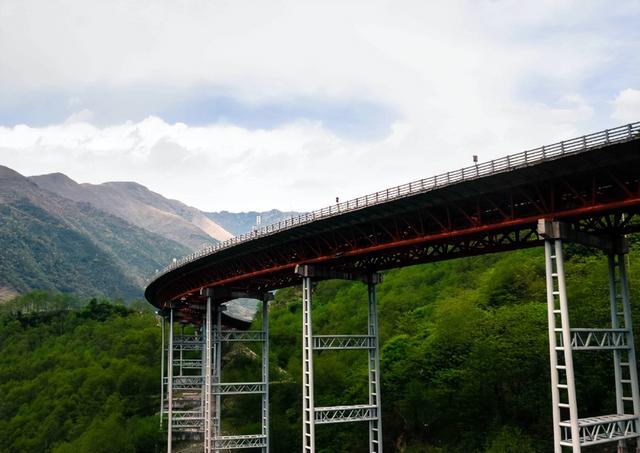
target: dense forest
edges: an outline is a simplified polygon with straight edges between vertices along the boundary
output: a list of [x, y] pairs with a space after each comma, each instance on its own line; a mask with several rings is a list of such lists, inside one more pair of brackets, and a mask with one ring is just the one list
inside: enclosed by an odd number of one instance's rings
[[[378, 288], [382, 349], [383, 425], [387, 452], [551, 452], [551, 416], [543, 253], [540, 248], [417, 266], [387, 272]], [[150, 452], [163, 450], [163, 436], [158, 433], [160, 331], [157, 318], [141, 303], [129, 307], [104, 301], [83, 302], [67, 297], [32, 292], [0, 307], [0, 451], [33, 452]], [[279, 290], [270, 308], [271, 340], [271, 451], [285, 453], [300, 451], [300, 343], [301, 321], [300, 288]], [[567, 278], [572, 326], [579, 327], [606, 327], [609, 317], [606, 258], [581, 246], [566, 246]], [[316, 354], [316, 405], [366, 403], [367, 353], [360, 351], [324, 351]], [[358, 282], [331, 281], [319, 283], [314, 290], [314, 334], [362, 333], [366, 331], [366, 287]], [[612, 358], [609, 353], [575, 353], [580, 416], [615, 413]], [[363, 423], [318, 426], [316, 447], [322, 453], [363, 452], [367, 450], [367, 425]], [[246, 433], [258, 432], [259, 400], [249, 395], [223, 399], [223, 431]], [[260, 367], [255, 354], [244, 346], [231, 346], [225, 351], [223, 381], [250, 380]], [[640, 254], [635, 243], [629, 261], [635, 323], [640, 324]]]
[[157, 411], [159, 407], [160, 339], [157, 321], [152, 313], [125, 307], [120, 303], [92, 300], [88, 304], [72, 297], [35, 292], [25, 295], [0, 307], [0, 429], [0, 452], [117, 452], [154, 451], [159, 437]]

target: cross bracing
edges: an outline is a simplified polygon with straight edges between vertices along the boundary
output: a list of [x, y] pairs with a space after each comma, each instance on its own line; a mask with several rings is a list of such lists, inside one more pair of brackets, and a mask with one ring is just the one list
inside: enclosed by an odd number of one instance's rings
[[249, 382], [247, 383], [222, 383], [213, 385], [213, 394], [225, 394], [229, 395], [236, 394], [263, 394], [266, 390], [266, 383], [260, 382]]
[[627, 339], [629, 333], [629, 329], [595, 329], [573, 328], [571, 331], [571, 347], [575, 350], [600, 350], [623, 349], [628, 348]]
[[373, 405], [354, 405], [350, 406], [340, 406], [318, 407], [315, 408], [315, 424], [324, 424], [346, 422], [375, 420], [377, 417], [377, 407]]
[[313, 350], [346, 349], [370, 349], [375, 347], [375, 337], [367, 335], [313, 335]]
[[258, 342], [265, 341], [266, 338], [264, 332], [260, 331], [223, 331], [220, 335], [220, 340], [227, 342]]
[[220, 436], [213, 441], [213, 448], [217, 450], [228, 450], [250, 448], [263, 448], [267, 446], [267, 437], [264, 435], [257, 435]]
[[[638, 417], [633, 415], [615, 415], [585, 418], [579, 420], [578, 424], [580, 437], [579, 442], [581, 446], [588, 446], [605, 443], [614, 442], [637, 438], [640, 434], [637, 428]], [[571, 423], [568, 421], [564, 421], [559, 424], [562, 428], [562, 441], [560, 442], [562, 446], [572, 446], [571, 429]]]

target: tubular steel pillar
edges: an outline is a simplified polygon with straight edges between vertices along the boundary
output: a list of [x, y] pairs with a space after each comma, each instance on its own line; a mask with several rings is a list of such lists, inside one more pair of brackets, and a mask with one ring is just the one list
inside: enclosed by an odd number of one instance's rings
[[303, 327], [302, 338], [303, 358], [302, 362], [303, 370], [303, 387], [302, 391], [303, 407], [302, 421], [303, 439], [303, 453], [315, 453], [314, 392], [313, 353], [313, 348], [311, 307], [312, 279], [309, 277], [303, 277], [302, 282], [302, 305]]
[[172, 441], [173, 419], [173, 339], [174, 317], [174, 308], [170, 309], [169, 334], [169, 338], [167, 368], [167, 395], [168, 403], [167, 418], [168, 422], [167, 437], [167, 453], [172, 453]]
[[369, 449], [370, 453], [383, 453], [382, 436], [382, 416], [380, 392], [380, 368], [379, 341], [376, 294], [375, 283], [371, 278], [368, 283], [368, 334], [372, 339], [374, 348], [368, 350], [369, 354], [368, 368], [369, 374], [369, 405], [375, 408], [375, 417], [369, 421]]

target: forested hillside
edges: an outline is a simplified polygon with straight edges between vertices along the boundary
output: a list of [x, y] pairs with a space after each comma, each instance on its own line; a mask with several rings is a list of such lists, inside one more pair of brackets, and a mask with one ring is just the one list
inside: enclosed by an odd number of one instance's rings
[[147, 312], [142, 313], [105, 301], [84, 302], [67, 296], [32, 293], [0, 306], [0, 418], [0, 452], [88, 452], [102, 453], [153, 452], [158, 438], [158, 420], [157, 416], [160, 364], [160, 337], [155, 316]]
[[141, 297], [146, 281], [156, 270], [162, 268], [174, 258], [187, 254], [189, 249], [175, 242], [129, 223], [123, 219], [100, 210], [88, 203], [79, 203], [59, 196], [41, 188], [23, 176], [5, 167], [0, 166], [0, 288], [7, 288], [11, 291], [21, 293], [36, 289], [66, 293], [89, 297], [95, 296], [131, 299]]
[[[382, 342], [383, 421], [386, 451], [422, 453], [522, 453], [551, 451], [551, 414], [543, 253], [539, 248], [510, 253], [475, 257], [390, 271], [378, 288]], [[0, 330], [0, 432], [0, 451], [96, 451], [92, 445], [119, 445], [107, 451], [153, 451], [159, 393], [159, 328], [153, 316], [97, 303], [78, 309], [41, 313], [1, 315]], [[271, 305], [271, 443], [273, 452], [286, 453], [300, 451], [300, 343], [301, 321], [300, 288], [280, 289]], [[605, 327], [609, 316], [606, 261], [602, 255], [578, 246], [566, 247], [569, 300], [573, 327]], [[326, 351], [316, 354], [316, 405], [366, 403], [366, 353], [361, 351]], [[314, 291], [314, 334], [366, 333], [366, 289], [361, 283], [331, 281], [318, 284]], [[582, 352], [575, 355], [581, 416], [615, 412], [611, 354]], [[363, 423], [322, 426], [317, 427], [318, 451], [325, 453], [366, 452], [368, 427]], [[259, 401], [250, 396], [223, 399], [223, 429], [228, 433], [249, 433], [258, 431]], [[233, 346], [225, 352], [223, 381], [250, 380], [259, 368], [256, 356], [242, 346]], [[640, 326], [640, 254], [636, 243], [629, 264], [635, 323]], [[593, 452], [612, 451], [596, 447]]]

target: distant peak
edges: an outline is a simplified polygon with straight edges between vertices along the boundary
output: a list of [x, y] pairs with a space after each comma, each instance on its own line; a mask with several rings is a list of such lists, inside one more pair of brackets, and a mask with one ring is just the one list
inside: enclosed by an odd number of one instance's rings
[[137, 189], [141, 189], [148, 190], [146, 187], [138, 183], [131, 181], [113, 181], [109, 182], [106, 182], [99, 185], [124, 188]]
[[12, 169], [8, 167], [0, 165], [0, 177], [4, 179], [13, 178], [24, 178], [24, 176]]
[[59, 184], [72, 185], [77, 185], [77, 182], [72, 179], [66, 175], [60, 172], [51, 173], [40, 175], [31, 176], [28, 178], [37, 183], [40, 182], [47, 182]]

